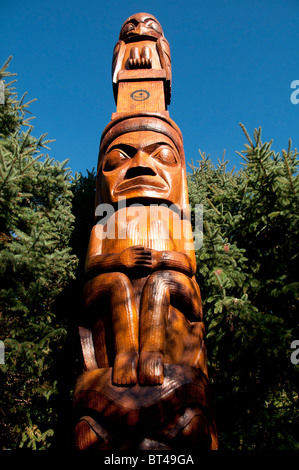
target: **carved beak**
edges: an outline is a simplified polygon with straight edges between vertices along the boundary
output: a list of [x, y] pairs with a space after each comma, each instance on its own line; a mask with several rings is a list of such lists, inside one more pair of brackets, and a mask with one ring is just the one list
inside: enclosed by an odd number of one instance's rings
[[134, 31], [136, 35], [146, 35], [148, 32], [147, 28], [143, 23], [139, 23], [137, 27], [136, 27]]

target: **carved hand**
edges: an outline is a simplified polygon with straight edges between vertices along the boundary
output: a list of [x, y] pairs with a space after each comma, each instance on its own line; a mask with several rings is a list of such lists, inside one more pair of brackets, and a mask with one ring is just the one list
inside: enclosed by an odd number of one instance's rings
[[183, 273], [189, 275], [189, 276], [193, 274], [192, 269], [192, 263], [190, 259], [186, 254], [178, 252], [172, 251], [158, 251], [151, 248], [151, 262], [150, 266], [153, 271], [157, 269], [173, 269]]
[[193, 275], [192, 270], [191, 261], [185, 254], [171, 251], [160, 251], [137, 245], [126, 249], [120, 254], [120, 260], [122, 265], [128, 269], [139, 267], [145, 267], [152, 271], [159, 269], [174, 269], [189, 275]]
[[126, 249], [120, 254], [120, 258], [122, 265], [129, 269], [139, 267], [146, 267], [150, 268], [152, 265], [152, 259], [151, 250], [147, 249], [143, 246], [138, 245], [136, 246], [130, 247]]

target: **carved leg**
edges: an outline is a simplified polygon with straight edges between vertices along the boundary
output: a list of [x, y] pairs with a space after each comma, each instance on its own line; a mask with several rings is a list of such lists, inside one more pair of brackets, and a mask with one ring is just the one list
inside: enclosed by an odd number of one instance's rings
[[102, 274], [89, 281], [84, 288], [85, 305], [87, 307], [96, 300], [105, 295], [110, 299], [111, 312], [112, 318], [114, 336], [115, 356], [113, 371], [113, 383], [120, 385], [128, 385], [137, 383], [138, 349], [138, 319], [131, 282], [125, 274], [116, 272]]
[[149, 277], [144, 288], [141, 303], [140, 326], [140, 347], [139, 370], [139, 384], [162, 384], [164, 380], [164, 351], [167, 321], [170, 303], [178, 304], [181, 311], [192, 320], [202, 316], [201, 303], [199, 290], [193, 280], [182, 273], [170, 270], [168, 271], [156, 271]]

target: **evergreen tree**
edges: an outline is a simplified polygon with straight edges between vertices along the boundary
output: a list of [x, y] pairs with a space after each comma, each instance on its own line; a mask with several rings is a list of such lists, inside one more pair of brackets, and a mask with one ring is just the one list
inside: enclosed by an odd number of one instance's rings
[[[198, 167], [193, 166], [188, 179], [190, 203], [204, 205], [204, 243], [196, 253], [198, 267], [197, 278], [202, 292], [207, 337], [209, 372], [213, 387], [217, 425], [221, 449], [298, 449], [298, 366], [290, 362], [292, 340], [299, 339], [297, 314], [299, 294], [298, 267], [298, 215], [299, 195], [298, 152], [291, 150], [291, 142], [287, 150], [277, 154], [271, 149], [272, 142], [262, 144], [260, 129], [254, 131], [253, 140], [242, 125], [248, 143], [240, 154], [245, 162], [241, 171], [227, 171], [227, 163], [224, 159], [215, 166], [203, 152]], [[66, 162], [60, 163], [42, 153], [50, 143], [45, 134], [38, 138], [33, 137], [29, 107], [31, 102], [25, 103], [26, 94], [19, 100], [12, 86], [14, 81], [5, 84], [5, 104], [0, 106], [0, 338], [5, 343], [5, 364], [0, 365], [1, 402], [0, 407], [0, 448], [18, 448], [45, 449], [65, 439], [65, 427], [60, 423], [69, 419], [71, 389], [79, 372], [77, 321], [84, 263], [94, 212], [95, 172], [72, 179]], [[0, 81], [12, 76], [7, 70], [9, 60], [0, 71]]]
[[95, 205], [96, 177], [95, 170], [94, 168], [90, 171], [86, 170], [86, 176], [82, 176], [81, 172], [72, 189], [73, 193], [72, 208], [72, 212], [75, 218], [74, 230], [70, 241], [73, 251], [79, 259], [78, 269], [76, 278], [78, 282], [84, 279], [84, 267], [90, 235], [90, 233], [95, 222]]
[[[57, 368], [66, 338], [64, 313], [57, 310], [57, 300], [76, 273], [77, 259], [71, 252], [69, 244], [75, 218], [71, 213], [73, 180], [65, 160], [62, 164], [42, 153], [51, 141], [46, 139], [46, 133], [39, 138], [33, 137], [29, 106], [31, 102], [25, 102], [25, 95], [19, 100], [11, 82], [5, 84], [5, 104], [0, 105], [0, 283], [0, 339], [5, 343], [5, 364], [0, 366], [1, 395], [0, 412], [0, 441], [2, 449], [25, 447], [33, 449], [44, 449], [50, 446], [57, 418]], [[9, 59], [0, 71], [0, 81], [13, 75], [7, 71]]]
[[197, 251], [198, 279], [202, 291], [207, 337], [209, 372], [213, 385], [217, 422], [221, 447], [225, 449], [299, 449], [299, 439], [297, 427], [298, 417], [298, 367], [290, 362], [291, 342], [299, 338], [298, 323], [298, 304], [299, 294], [298, 271], [298, 242], [299, 228], [298, 219], [299, 185], [297, 150], [292, 151], [290, 142], [288, 149], [280, 154], [271, 150], [272, 142], [263, 144], [261, 140], [261, 129], [255, 130], [253, 141], [242, 126], [248, 141], [241, 155], [245, 162], [241, 171], [227, 171], [227, 162], [223, 158], [215, 167], [208, 156], [202, 153], [198, 168], [192, 165], [192, 173], [189, 177], [190, 204], [204, 204], [203, 228], [203, 247]]

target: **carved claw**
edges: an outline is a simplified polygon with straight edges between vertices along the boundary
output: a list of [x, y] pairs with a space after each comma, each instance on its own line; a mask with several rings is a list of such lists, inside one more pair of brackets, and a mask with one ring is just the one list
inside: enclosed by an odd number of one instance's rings
[[141, 59], [142, 67], [145, 68], [151, 68], [152, 66], [151, 50], [150, 49], [148, 46], [144, 46], [141, 51]]
[[138, 65], [140, 61], [140, 55], [138, 47], [133, 47], [130, 49], [129, 64], [129, 68], [134, 69], [134, 68], [138, 68]]
[[151, 68], [152, 66], [151, 50], [148, 46], [144, 46], [141, 50], [141, 54], [140, 52], [138, 48], [139, 47], [132, 47], [130, 50], [130, 54], [128, 62], [129, 66], [130, 69]]
[[132, 47], [130, 50], [130, 59], [138, 59], [140, 58], [139, 49], [138, 47]]
[[146, 68], [152, 68], [152, 60], [151, 58], [147, 58], [146, 60], [145, 58]]
[[162, 353], [156, 352], [142, 352], [140, 356], [139, 365], [139, 383], [142, 385], [162, 385], [164, 380], [164, 357]]
[[141, 61], [140, 68], [151, 68], [152, 64], [152, 59], [150, 58], [143, 58], [145, 57], [141, 58]]

